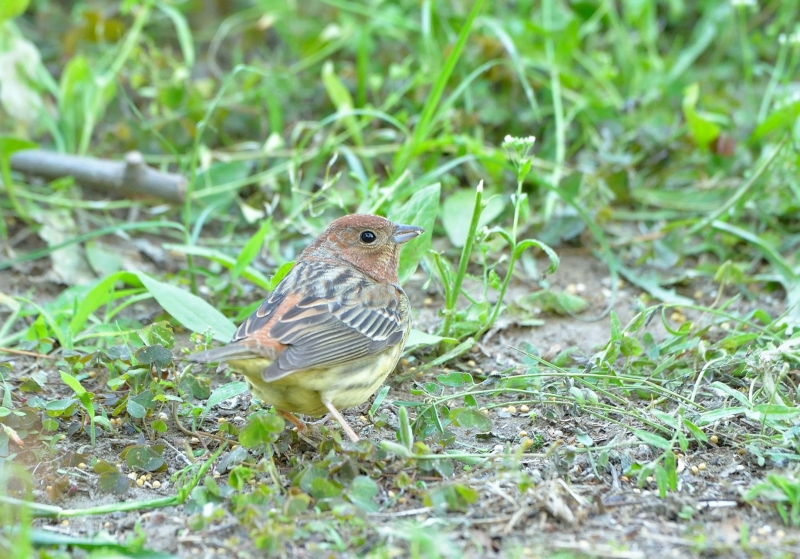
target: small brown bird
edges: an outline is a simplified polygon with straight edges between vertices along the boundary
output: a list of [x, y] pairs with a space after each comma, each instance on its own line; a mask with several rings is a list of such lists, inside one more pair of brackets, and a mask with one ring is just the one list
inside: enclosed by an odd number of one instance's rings
[[410, 308], [407, 296], [398, 282], [399, 246], [425, 232], [421, 227], [397, 224], [379, 216], [355, 214], [337, 219], [300, 254], [293, 268], [255, 312], [241, 325], [228, 345], [190, 355], [189, 360], [202, 363], [224, 362], [244, 376], [259, 399], [274, 406], [280, 415], [302, 429], [306, 426], [294, 413], [319, 416], [329, 412], [336, 418], [349, 438], [357, 442], [358, 437], [339, 411], [361, 404], [374, 394], [397, 364], [410, 330]]

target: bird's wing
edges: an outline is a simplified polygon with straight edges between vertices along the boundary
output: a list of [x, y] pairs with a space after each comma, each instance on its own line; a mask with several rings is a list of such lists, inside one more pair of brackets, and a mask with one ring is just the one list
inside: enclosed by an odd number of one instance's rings
[[406, 297], [398, 285], [376, 283], [354, 270], [335, 269], [326, 264], [306, 263], [295, 267], [290, 274], [297, 274], [297, 278], [286, 277], [282, 283], [239, 328], [229, 345], [206, 353], [215, 352], [224, 360], [265, 357], [274, 361], [262, 374], [263, 380], [270, 382], [306, 368], [330, 366], [373, 355], [402, 341], [408, 325], [408, 305]]

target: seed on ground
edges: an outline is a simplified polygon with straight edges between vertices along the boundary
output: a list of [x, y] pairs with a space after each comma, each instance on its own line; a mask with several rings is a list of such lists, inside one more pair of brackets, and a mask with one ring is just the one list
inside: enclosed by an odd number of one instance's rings
[[489, 416], [489, 410], [486, 408], [481, 408], [479, 411], [485, 415]]
[[521, 438], [527, 437], [528, 433], [526, 432], [528, 431], [523, 430], [519, 431], [518, 436]]
[[159, 419], [164, 420], [164, 421], [168, 419], [168, 415], [164, 412], [160, 412], [158, 416]]
[[191, 437], [190, 442], [192, 444], [199, 444], [199, 438], [195, 437]]
[[473, 360], [471, 359], [466, 362], [468, 367], [472, 368], [476, 367], [477, 363]]
[[654, 479], [654, 477], [652, 476], [648, 476], [646, 479], [647, 482], [649, 483], [653, 483]]
[[140, 487], [142, 487], [143, 486], [145, 482], [144, 478], [140, 478], [136, 480], [136, 485]]
[[626, 483], [630, 481], [630, 480], [627, 476], [623, 475], [619, 477], [620, 481]]
[[577, 293], [577, 287], [574, 283], [569, 283], [566, 287], [567, 294], [568, 293], [573, 295]]
[[69, 526], [69, 521], [65, 519], [59, 524], [63, 527], [65, 527]]
[[86, 469], [87, 467], [88, 466], [84, 463], [82, 462], [78, 464], [78, 468], [81, 469]]
[[712, 435], [709, 439], [709, 440], [712, 444], [717, 445], [719, 441], [718, 437], [716, 435]]
[[144, 476], [145, 478], [148, 481], [152, 479], [152, 473], [148, 473]]
[[682, 313], [678, 311], [674, 311], [670, 316], [670, 320], [674, 321], [672, 322], [683, 323], [687, 320], [686, 316]]
[[136, 473], [132, 472], [127, 475], [127, 477], [130, 479], [135, 481], [137, 478], [137, 477]]
[[217, 420], [218, 424], [222, 424], [227, 422], [227, 419], [224, 417], [218, 417]]
[[161, 482], [157, 480], [153, 481], [152, 485], [154, 489], [157, 489], [161, 487]]
[[387, 492], [387, 496], [391, 499], [393, 499], [396, 495], [396, 493], [394, 491], [390, 490]]
[[430, 297], [428, 297], [423, 300], [423, 306], [429, 306], [433, 304], [433, 299]]
[[514, 406], [508, 406], [507, 409], [508, 412], [512, 414], [516, 414], [517, 412], [517, 408]]
[[88, 372], [88, 377], [91, 378], [95, 378], [97, 376], [97, 372], [95, 371], [92, 371]]
[[482, 368], [478, 367], [476, 367], [473, 371], [475, 374], [480, 375], [484, 372]]
[[698, 475], [699, 474], [699, 470], [698, 466], [693, 466], [692, 465], [691, 470], [694, 475]]
[[705, 470], [706, 470], [707, 466], [705, 462], [698, 464], [698, 469], [702, 471]]
[[528, 405], [521, 405], [519, 409], [520, 412], [523, 413], [527, 413], [531, 410], [530, 409]]

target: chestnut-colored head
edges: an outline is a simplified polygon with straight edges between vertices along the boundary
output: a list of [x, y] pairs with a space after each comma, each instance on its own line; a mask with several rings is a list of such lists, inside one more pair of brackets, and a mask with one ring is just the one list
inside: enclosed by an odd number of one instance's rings
[[345, 261], [377, 281], [385, 283], [395, 283], [399, 280], [397, 275], [399, 258], [400, 245], [422, 234], [425, 230], [415, 226], [396, 224], [382, 217], [364, 214], [353, 214], [337, 219], [322, 232], [300, 255], [299, 260], [311, 257], [324, 260]]

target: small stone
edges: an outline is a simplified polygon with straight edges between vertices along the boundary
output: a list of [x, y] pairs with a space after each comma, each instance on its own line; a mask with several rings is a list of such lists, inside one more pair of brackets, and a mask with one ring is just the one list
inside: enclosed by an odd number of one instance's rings
[[134, 481], [137, 479], [137, 476], [133, 471], [126, 476], [130, 479]]
[[578, 282], [575, 287], [577, 292], [580, 293], [581, 293], [585, 292], [587, 288], [585, 284]]
[[653, 483], [654, 481], [654, 477], [652, 476], [648, 476], [646, 479], [647, 482], [649, 483]]
[[494, 453], [498, 453], [502, 452], [504, 448], [503, 445], [499, 444], [498, 444], [493, 447], [493, 451]]

